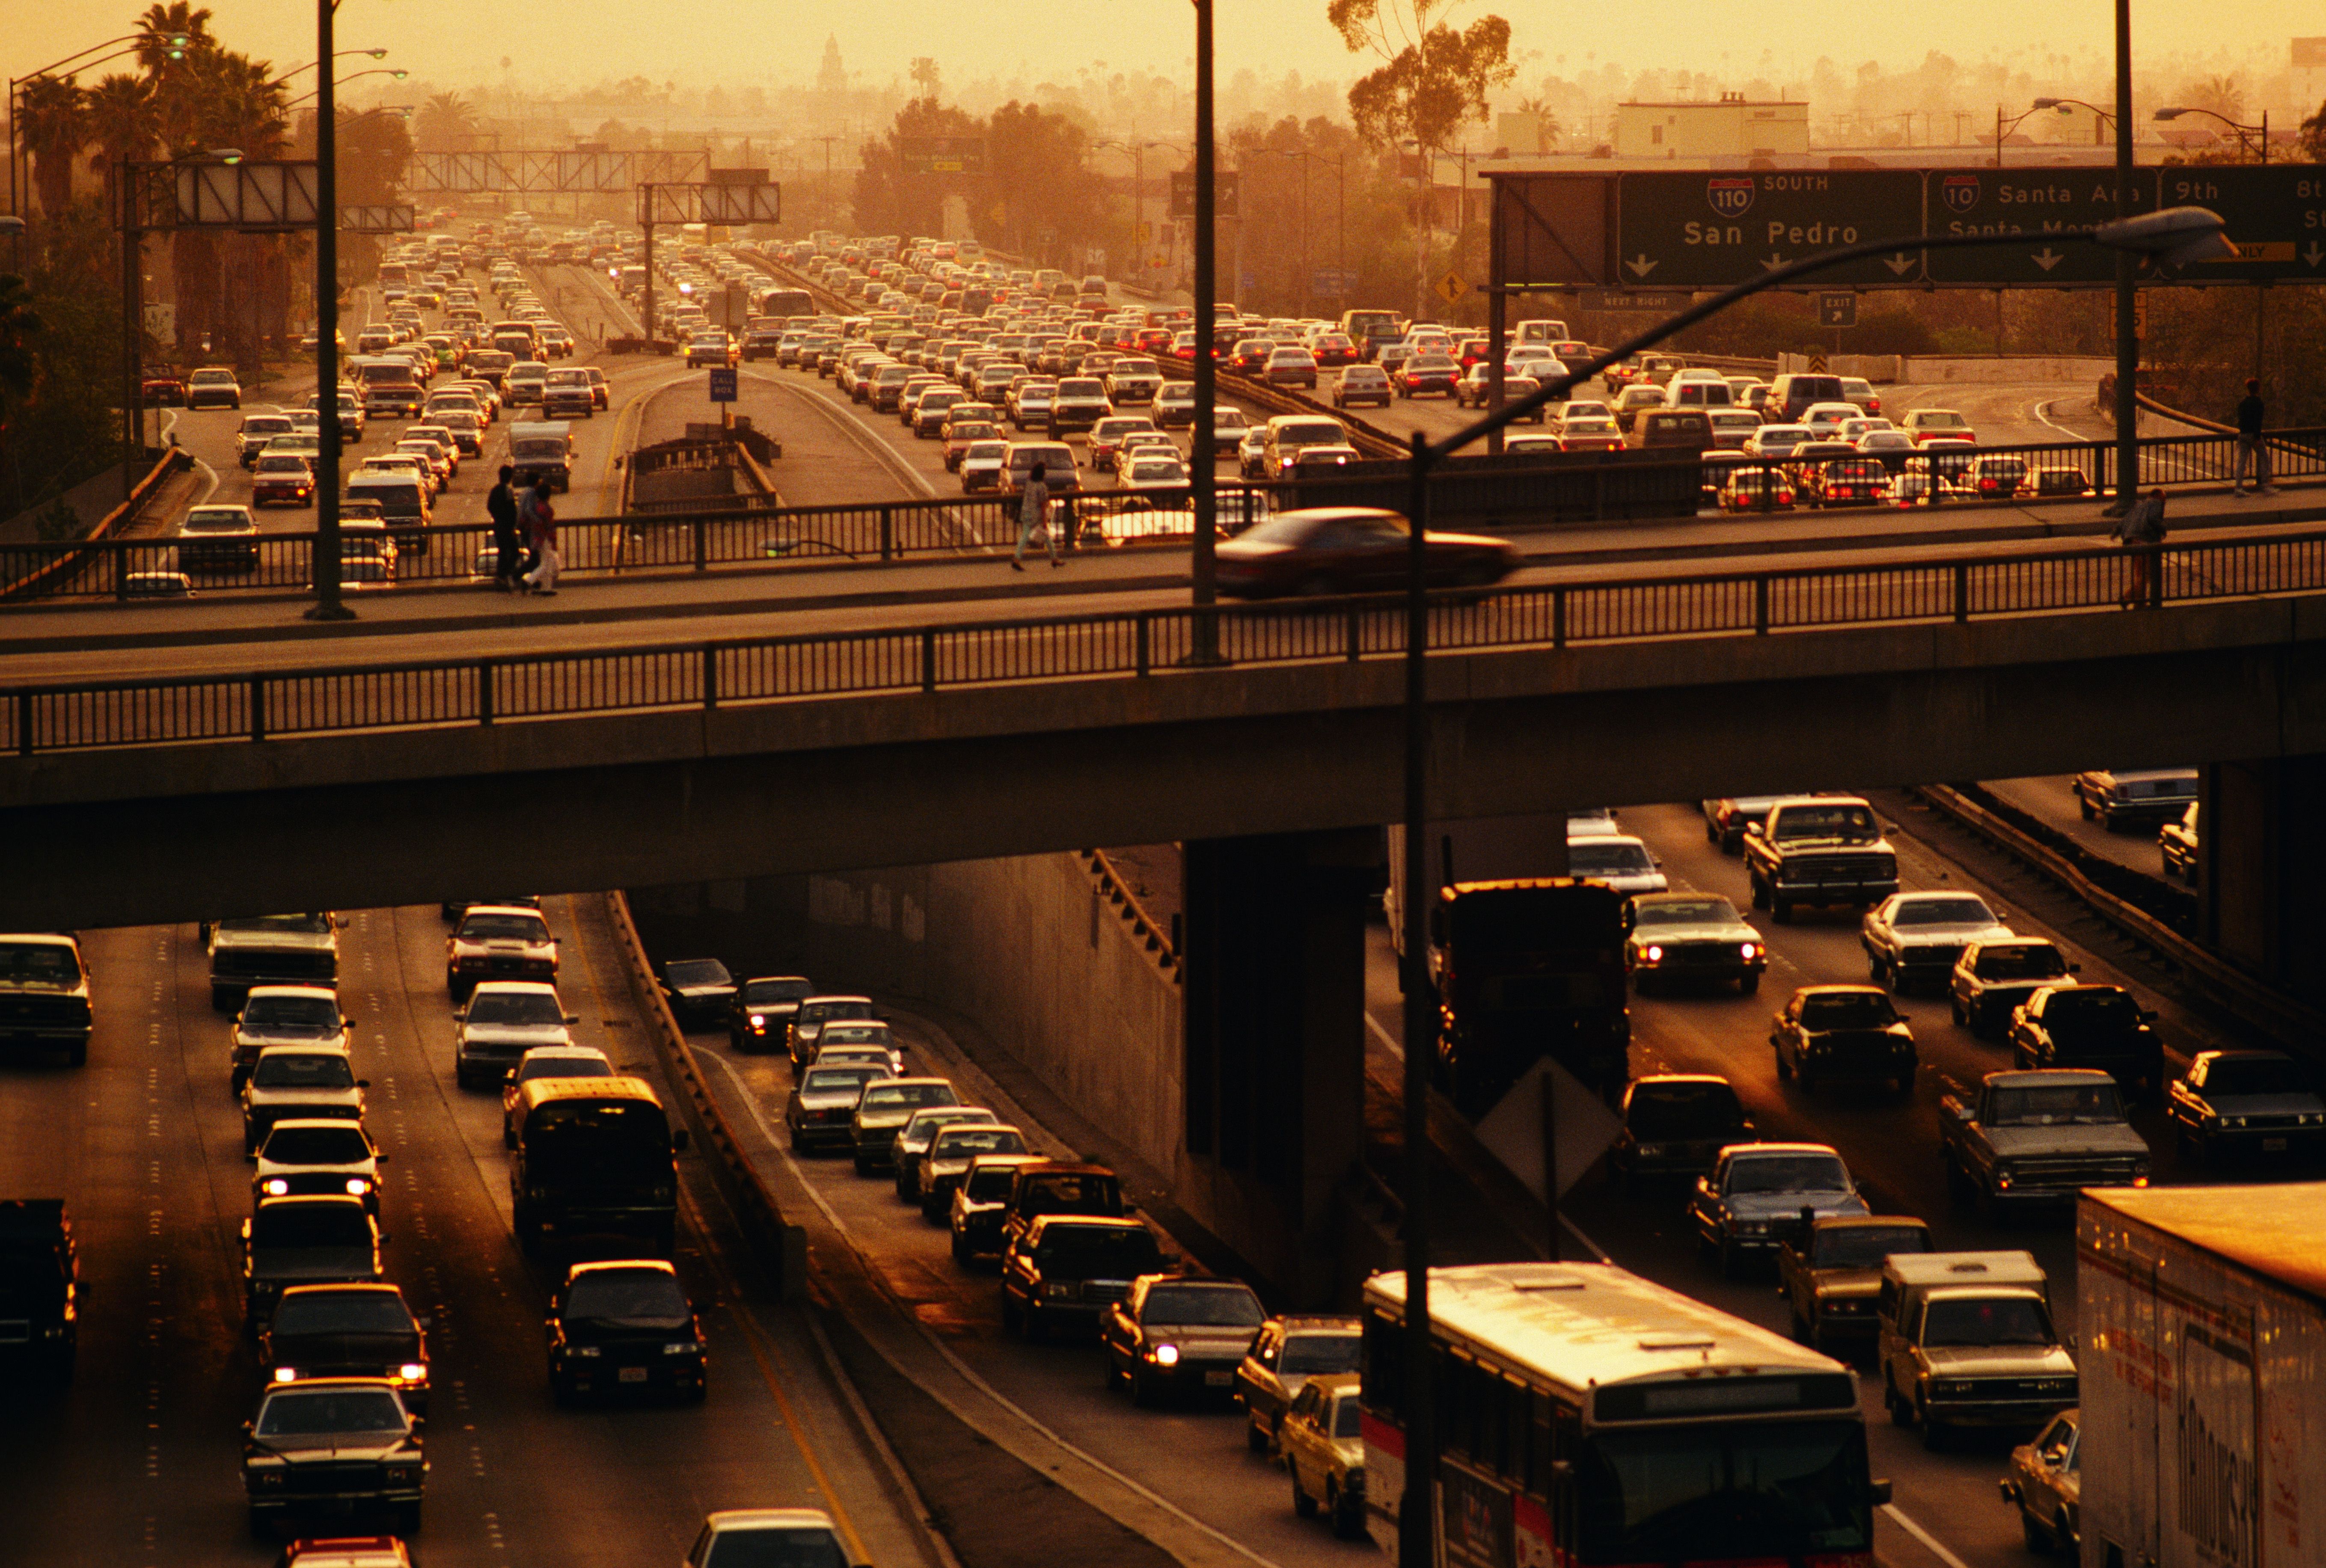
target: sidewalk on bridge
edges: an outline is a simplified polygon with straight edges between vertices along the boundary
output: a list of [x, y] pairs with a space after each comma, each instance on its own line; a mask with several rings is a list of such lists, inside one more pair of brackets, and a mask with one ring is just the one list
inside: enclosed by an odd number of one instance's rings
[[[918, 559], [613, 578], [566, 575], [556, 599], [515, 598], [468, 582], [350, 597], [358, 618], [342, 623], [307, 622], [305, 595], [237, 594], [169, 603], [55, 602], [9, 608], [0, 626], [0, 660], [42, 654], [459, 634], [487, 636], [511, 632], [510, 654], [541, 651], [544, 628], [561, 644], [576, 640], [572, 628], [630, 625], [621, 640], [671, 640], [702, 637], [702, 618], [944, 606], [954, 612], [990, 602], [991, 618], [1019, 618], [1028, 601], [1169, 591], [1187, 583], [1186, 551], [1168, 547], [1078, 554], [1065, 571], [1012, 575], [1000, 557]], [[2110, 523], [2098, 499], [2037, 506], [1955, 504], [1931, 511], [1854, 509], [1510, 529], [1530, 568], [1636, 568], [1654, 571], [1749, 570], [1759, 557], [1788, 555], [1805, 568], [1915, 547], [1951, 555], [2106, 539]], [[2326, 487], [2307, 487], [2241, 501], [2217, 491], [2182, 496], [2168, 523], [2175, 533], [2280, 528], [2326, 520]], [[765, 635], [766, 626], [721, 628], [728, 635]]]

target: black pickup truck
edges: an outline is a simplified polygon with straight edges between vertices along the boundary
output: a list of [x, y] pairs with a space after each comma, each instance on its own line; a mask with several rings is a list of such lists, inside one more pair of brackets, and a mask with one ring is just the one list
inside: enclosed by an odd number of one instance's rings
[[1746, 824], [1742, 848], [1755, 907], [1769, 910], [1779, 923], [1791, 922], [1795, 906], [1805, 905], [1865, 909], [1898, 891], [1897, 857], [1884, 837], [1872, 805], [1862, 798], [1818, 795], [1774, 802], [1763, 821]]
[[76, 1362], [79, 1280], [77, 1246], [66, 1203], [59, 1199], [0, 1200], [0, 1378], [42, 1379], [60, 1384], [70, 1381]]

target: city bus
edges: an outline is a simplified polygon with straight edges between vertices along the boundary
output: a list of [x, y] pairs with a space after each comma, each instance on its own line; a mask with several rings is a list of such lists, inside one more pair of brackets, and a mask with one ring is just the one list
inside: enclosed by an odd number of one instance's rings
[[[1872, 1509], [1889, 1499], [1889, 1482], [1869, 1480], [1865, 1430], [1853, 1373], [1840, 1362], [1612, 1266], [1516, 1262], [1431, 1270], [1429, 1296], [1439, 1451], [1436, 1556], [1444, 1568], [1872, 1568]], [[1395, 1562], [1404, 1471], [1404, 1274], [1382, 1273], [1364, 1285], [1362, 1411], [1368, 1531]]]
[[664, 1109], [647, 1084], [634, 1076], [582, 1079], [537, 1078], [522, 1085], [516, 1117], [516, 1143], [508, 1164], [515, 1227], [520, 1243], [530, 1253], [547, 1242], [619, 1235], [646, 1243], [667, 1256], [675, 1239], [676, 1211], [674, 1151], [686, 1147], [685, 1130], [670, 1128]]

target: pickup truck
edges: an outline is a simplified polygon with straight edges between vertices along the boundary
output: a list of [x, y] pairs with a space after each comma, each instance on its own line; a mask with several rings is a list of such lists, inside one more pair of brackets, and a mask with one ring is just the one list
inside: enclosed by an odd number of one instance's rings
[[2022, 1250], [1893, 1255], [1884, 1261], [1876, 1299], [1877, 1351], [1884, 1405], [1895, 1425], [1921, 1427], [1926, 1448], [1939, 1449], [1952, 1428], [1986, 1427], [2032, 1432], [2077, 1403], [2078, 1370], [2070, 1345], [2062, 1343], [2050, 1316], [2047, 1277], [2032, 1255]]
[[1876, 1330], [1875, 1302], [1885, 1261], [1891, 1255], [1928, 1253], [1933, 1249], [1928, 1224], [1912, 1216], [1838, 1215], [1817, 1219], [1806, 1236], [1786, 1239], [1778, 1249], [1780, 1292], [1788, 1301], [1792, 1338], [1823, 1352], [1838, 1341], [1874, 1338]]
[[1977, 1097], [1968, 1101], [1951, 1094], [1942, 1099], [1939, 1115], [1940, 1137], [1949, 1194], [1961, 1202], [2069, 1202], [2085, 1186], [2146, 1186], [2151, 1154], [2144, 1139], [2126, 1123], [2116, 1082], [2108, 1073], [2091, 1070], [1999, 1071], [1985, 1075]]
[[338, 968], [337, 932], [346, 922], [327, 911], [221, 921], [209, 931], [211, 1007], [223, 1014], [237, 1010], [252, 987], [268, 985], [336, 986]]
[[1872, 806], [1863, 799], [1843, 795], [1779, 799], [1763, 821], [1746, 824], [1742, 848], [1755, 907], [1770, 911], [1778, 923], [1791, 923], [1793, 908], [1800, 905], [1866, 908], [1898, 891], [1896, 854], [1884, 840]]

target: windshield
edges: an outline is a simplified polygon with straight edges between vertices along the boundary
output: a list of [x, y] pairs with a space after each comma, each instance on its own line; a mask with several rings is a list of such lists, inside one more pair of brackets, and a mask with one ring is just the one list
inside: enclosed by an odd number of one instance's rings
[[1024, 1139], [1016, 1130], [1001, 1127], [965, 1127], [940, 1132], [932, 1146], [931, 1157], [937, 1160], [961, 1160], [982, 1155], [1025, 1153]]
[[1881, 993], [1847, 992], [1843, 993], [1813, 995], [1803, 998], [1800, 1016], [1804, 1027], [1820, 1030], [1848, 1028], [1884, 1028], [1897, 1021], [1898, 1016], [1889, 998]]
[[2060, 1086], [1996, 1088], [1989, 1093], [1988, 1125], [2047, 1125], [2112, 1123], [2124, 1119], [2113, 1081], [2094, 1080]]
[[831, 1020], [819, 1032], [819, 1039], [826, 1048], [848, 1044], [876, 1044], [886, 1046], [892, 1044], [892, 1034], [887, 1022], [873, 1020]]
[[368, 1248], [373, 1236], [361, 1203], [350, 1202], [296, 1202], [260, 1206], [252, 1220], [252, 1246], [258, 1248]]
[[555, 1101], [535, 1108], [523, 1132], [523, 1151], [530, 1170], [556, 1183], [619, 1185], [650, 1180], [668, 1182], [672, 1171], [668, 1127], [658, 1106], [641, 1100], [615, 1099], [600, 1100]]
[[365, 1134], [357, 1126], [299, 1127], [278, 1124], [270, 1133], [260, 1157], [270, 1164], [299, 1165], [346, 1165], [361, 1164], [374, 1155]]
[[2065, 960], [2057, 949], [2047, 943], [2024, 946], [1989, 946], [1981, 950], [1974, 970], [1980, 979], [2052, 978], [2067, 974]]
[[1346, 443], [1347, 434], [1336, 422], [1305, 422], [1279, 426], [1273, 438], [1280, 448], [1311, 445], [1338, 445]]
[[610, 1063], [598, 1056], [571, 1056], [528, 1053], [518, 1069], [519, 1081], [544, 1079], [609, 1077], [614, 1075]]
[[870, 1019], [873, 1016], [872, 1004], [868, 1000], [826, 1001], [804, 1003], [798, 1012], [798, 1021], [803, 1024], [815, 1024], [827, 1019], [844, 1018]]
[[671, 985], [677, 988], [722, 986], [731, 983], [729, 972], [716, 960], [674, 961], [667, 966], [666, 972]]
[[866, 1090], [862, 1103], [864, 1109], [958, 1105], [957, 1095], [949, 1083], [880, 1083]]
[[703, 1563], [703, 1568], [849, 1568], [848, 1559], [830, 1530], [818, 1527], [768, 1527], [720, 1531]]
[[1130, 1229], [1069, 1227], [1063, 1230], [1050, 1229], [1036, 1253], [1036, 1262], [1044, 1273], [1065, 1276], [1129, 1278], [1158, 1270], [1163, 1262], [1153, 1235], [1142, 1228]]
[[341, 1292], [294, 1293], [285, 1294], [273, 1317], [273, 1331], [277, 1335], [316, 1334], [412, 1334], [417, 1331], [414, 1321], [401, 1297], [382, 1290]]
[[1846, 1226], [1820, 1231], [1816, 1238], [1813, 1260], [1816, 1266], [1841, 1268], [1876, 1268], [1884, 1257], [1896, 1253], [1922, 1253], [1930, 1250], [1930, 1233], [1921, 1226]]
[[1723, 898], [1661, 901], [1635, 905], [1635, 923], [1641, 926], [1669, 924], [1740, 924], [1739, 918], [1730, 903]]
[[854, 1093], [871, 1081], [889, 1076], [883, 1068], [869, 1065], [861, 1066], [850, 1065], [810, 1071], [801, 1086], [800, 1092], [804, 1095], [842, 1093]]
[[2131, 995], [2109, 987], [2056, 991], [2045, 1000], [2041, 1021], [2058, 1041], [2067, 1044], [2116, 1040], [2133, 1035], [2141, 1025], [2140, 1009]]
[[1259, 1327], [1266, 1316], [1250, 1288], [1239, 1285], [1184, 1285], [1158, 1286], [1150, 1290], [1145, 1301], [1141, 1320], [1143, 1323], [1198, 1326]]
[[1354, 1440], [1362, 1437], [1363, 1406], [1360, 1398], [1353, 1395], [1344, 1396], [1334, 1404], [1332, 1418], [1332, 1434], [1335, 1439]]
[[237, 532], [254, 526], [240, 510], [227, 508], [203, 508], [189, 511], [181, 524], [181, 533]]
[[2208, 1067], [2203, 1088], [2209, 1095], [2253, 1095], [2304, 1093], [2308, 1091], [2303, 1071], [2292, 1059], [2274, 1056], [2219, 1057]]
[[658, 1269], [595, 1270], [579, 1276], [571, 1286], [564, 1311], [566, 1317], [637, 1324], [684, 1322], [692, 1312], [676, 1278]]
[[1281, 1373], [1314, 1376], [1356, 1372], [1360, 1367], [1361, 1336], [1354, 1332], [1297, 1333], [1287, 1337], [1279, 1363]]
[[506, 940], [545, 943], [550, 937], [545, 923], [538, 915], [506, 914], [471, 914], [464, 918], [459, 929], [458, 939], [463, 941], [485, 941]]
[[1855, 1421], [1816, 1421], [1703, 1424], [1633, 1432], [1599, 1432], [1587, 1440], [1578, 1473], [1579, 1556], [1586, 1563], [1672, 1563], [1702, 1560], [1775, 1560], [1868, 1552], [1871, 1544], [1864, 1427]]
[[1703, 1140], [1726, 1138], [1740, 1128], [1744, 1116], [1732, 1088], [1723, 1081], [1643, 1086], [1633, 1093], [1625, 1111], [1625, 1124], [1641, 1141], [1675, 1140]]
[[1777, 815], [1773, 837], [1786, 842], [1821, 839], [1836, 839], [1847, 842], [1871, 842], [1878, 836], [1872, 810], [1864, 804], [1787, 807]]
[[271, 1052], [263, 1053], [253, 1073], [252, 1082], [259, 1088], [315, 1088], [339, 1090], [354, 1088], [355, 1082], [349, 1060], [342, 1054]]
[[221, 921], [216, 929], [220, 932], [269, 933], [290, 932], [314, 934], [329, 934], [332, 929], [330, 915], [320, 913], [282, 914]]
[[972, 1169], [963, 1186], [968, 1197], [978, 1202], [997, 1202], [1006, 1200], [1014, 1183], [1017, 1167], [1009, 1164], [998, 1166]]
[[1915, 899], [1903, 902], [1893, 912], [1893, 923], [1901, 926], [1940, 924], [1997, 924], [1991, 909], [1975, 895]]
[[1736, 1159], [1731, 1164], [1726, 1190], [1730, 1194], [1805, 1192], [1836, 1192], [1848, 1189], [1847, 1172], [1838, 1156], [1810, 1154], [1799, 1154]]
[[2054, 1341], [2048, 1317], [2041, 1303], [2030, 1297], [2015, 1296], [1987, 1299], [1945, 1299], [1931, 1302], [1925, 1313], [1921, 1343], [1926, 1347], [2050, 1346]]
[[1570, 872], [1578, 877], [1606, 875], [1623, 876], [1647, 875], [1655, 869], [1651, 855], [1643, 845], [1608, 840], [1589, 840], [1568, 845]]
[[340, 1016], [336, 1000], [328, 997], [254, 995], [247, 999], [242, 1015], [245, 1030], [254, 1033], [328, 1035], [337, 1035], [340, 1027]]
[[479, 989], [468, 1007], [468, 1022], [474, 1024], [560, 1025], [564, 1021], [561, 1004], [555, 996], [540, 992], [499, 992]]
[[284, 1437], [351, 1433], [401, 1433], [407, 1426], [402, 1406], [392, 1393], [380, 1389], [329, 1393], [277, 1393], [268, 1398], [255, 1430], [260, 1437]]

